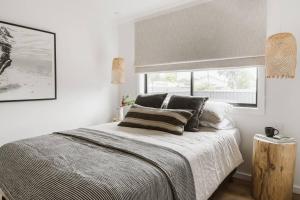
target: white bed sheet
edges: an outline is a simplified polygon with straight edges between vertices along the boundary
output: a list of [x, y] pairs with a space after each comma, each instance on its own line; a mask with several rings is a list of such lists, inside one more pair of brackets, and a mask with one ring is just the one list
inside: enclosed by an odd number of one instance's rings
[[177, 151], [187, 158], [190, 163], [194, 178], [197, 200], [207, 200], [228, 175], [243, 162], [243, 158], [239, 149], [240, 139], [240, 135], [238, 129], [222, 130], [217, 130], [209, 128], [204, 128], [199, 132], [184, 132], [183, 136], [179, 136], [157, 131], [148, 130], [123, 127], [118, 127], [116, 123], [109, 123], [96, 126], [88, 127], [87, 128], [103, 131], [113, 134], [119, 135], [123, 137], [132, 138], [137, 140], [168, 147]]

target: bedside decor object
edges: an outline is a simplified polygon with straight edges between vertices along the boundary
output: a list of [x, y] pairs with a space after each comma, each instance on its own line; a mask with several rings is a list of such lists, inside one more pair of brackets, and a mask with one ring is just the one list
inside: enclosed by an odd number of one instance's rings
[[112, 123], [116, 122], [120, 122], [119, 118], [115, 117], [113, 117], [111, 121]]
[[127, 95], [122, 97], [122, 102], [121, 103], [123, 107], [127, 106], [131, 106], [134, 105], [135, 101], [135, 99], [129, 97], [131, 96]]
[[[111, 83], [114, 84], [119, 85], [124, 83], [125, 82], [125, 78], [124, 69], [125, 68], [124, 59], [120, 57], [116, 57], [118, 58], [114, 58], [112, 64], [112, 76]], [[124, 115], [122, 101], [124, 100], [121, 100], [119, 109], [118, 110], [118, 118], [120, 121], [124, 119]]]
[[290, 33], [279, 33], [269, 37], [266, 44], [266, 77], [269, 78], [294, 78], [295, 76], [295, 72], [297, 61], [297, 46], [295, 37]]
[[125, 67], [124, 63], [124, 59], [119, 57], [118, 58], [114, 58], [113, 60], [112, 67], [112, 84], [121, 84], [125, 82], [124, 71], [124, 67]]
[[119, 114], [118, 121], [122, 121], [130, 108], [134, 103], [135, 99], [132, 99], [128, 96], [130, 95], [125, 95], [127, 96], [123, 96], [121, 100], [121, 104], [119, 108]]
[[282, 139], [275, 139], [267, 137], [259, 134], [254, 136], [253, 147], [252, 174], [252, 191], [254, 199], [259, 200], [292, 200], [293, 186], [294, 175], [296, 159], [296, 141], [292, 138], [282, 137]]
[[129, 95], [124, 96], [122, 97], [121, 106], [123, 108], [122, 111], [122, 119], [123, 121], [124, 117], [127, 113], [132, 105], [134, 105], [135, 101], [135, 99], [134, 98], [130, 98]]
[[55, 50], [56, 46], [55, 41], [56, 43], [55, 33], [50, 32], [0, 21], [0, 102], [24, 101], [41, 100], [52, 100], [56, 99], [56, 52]]
[[267, 137], [274, 137], [274, 136], [279, 134], [279, 130], [276, 129], [272, 127], [265, 127], [265, 133]]

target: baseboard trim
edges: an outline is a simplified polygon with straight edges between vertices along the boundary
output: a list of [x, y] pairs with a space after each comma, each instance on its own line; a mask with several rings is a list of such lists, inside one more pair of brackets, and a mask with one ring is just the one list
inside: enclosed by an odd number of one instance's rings
[[[251, 174], [246, 173], [238, 171], [234, 174], [233, 178], [234, 177], [238, 179], [249, 181], [251, 181]], [[300, 194], [300, 186], [294, 185], [293, 188], [293, 192], [296, 194]]]
[[234, 174], [234, 177], [242, 180], [251, 181], [251, 174], [246, 173], [238, 171]]

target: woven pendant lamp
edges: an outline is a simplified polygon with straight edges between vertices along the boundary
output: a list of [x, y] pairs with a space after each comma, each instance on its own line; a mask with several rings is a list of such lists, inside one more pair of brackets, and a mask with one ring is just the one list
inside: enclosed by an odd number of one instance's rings
[[113, 59], [112, 68], [112, 84], [121, 84], [125, 82], [124, 67], [124, 59], [122, 58], [115, 58]]
[[266, 44], [266, 77], [269, 78], [293, 78], [295, 77], [295, 73], [297, 61], [297, 46], [295, 37], [290, 33], [279, 33], [269, 37]]

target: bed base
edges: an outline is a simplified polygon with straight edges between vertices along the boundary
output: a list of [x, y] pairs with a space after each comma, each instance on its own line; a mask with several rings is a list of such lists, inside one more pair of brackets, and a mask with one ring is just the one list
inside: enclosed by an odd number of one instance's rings
[[[233, 177], [237, 170], [237, 168], [233, 170], [224, 180], [219, 186], [216, 190], [217, 191], [219, 188], [228, 183], [233, 182]], [[213, 195], [207, 200], [213, 200], [216, 192], [213, 193], [215, 194], [211, 194]]]

